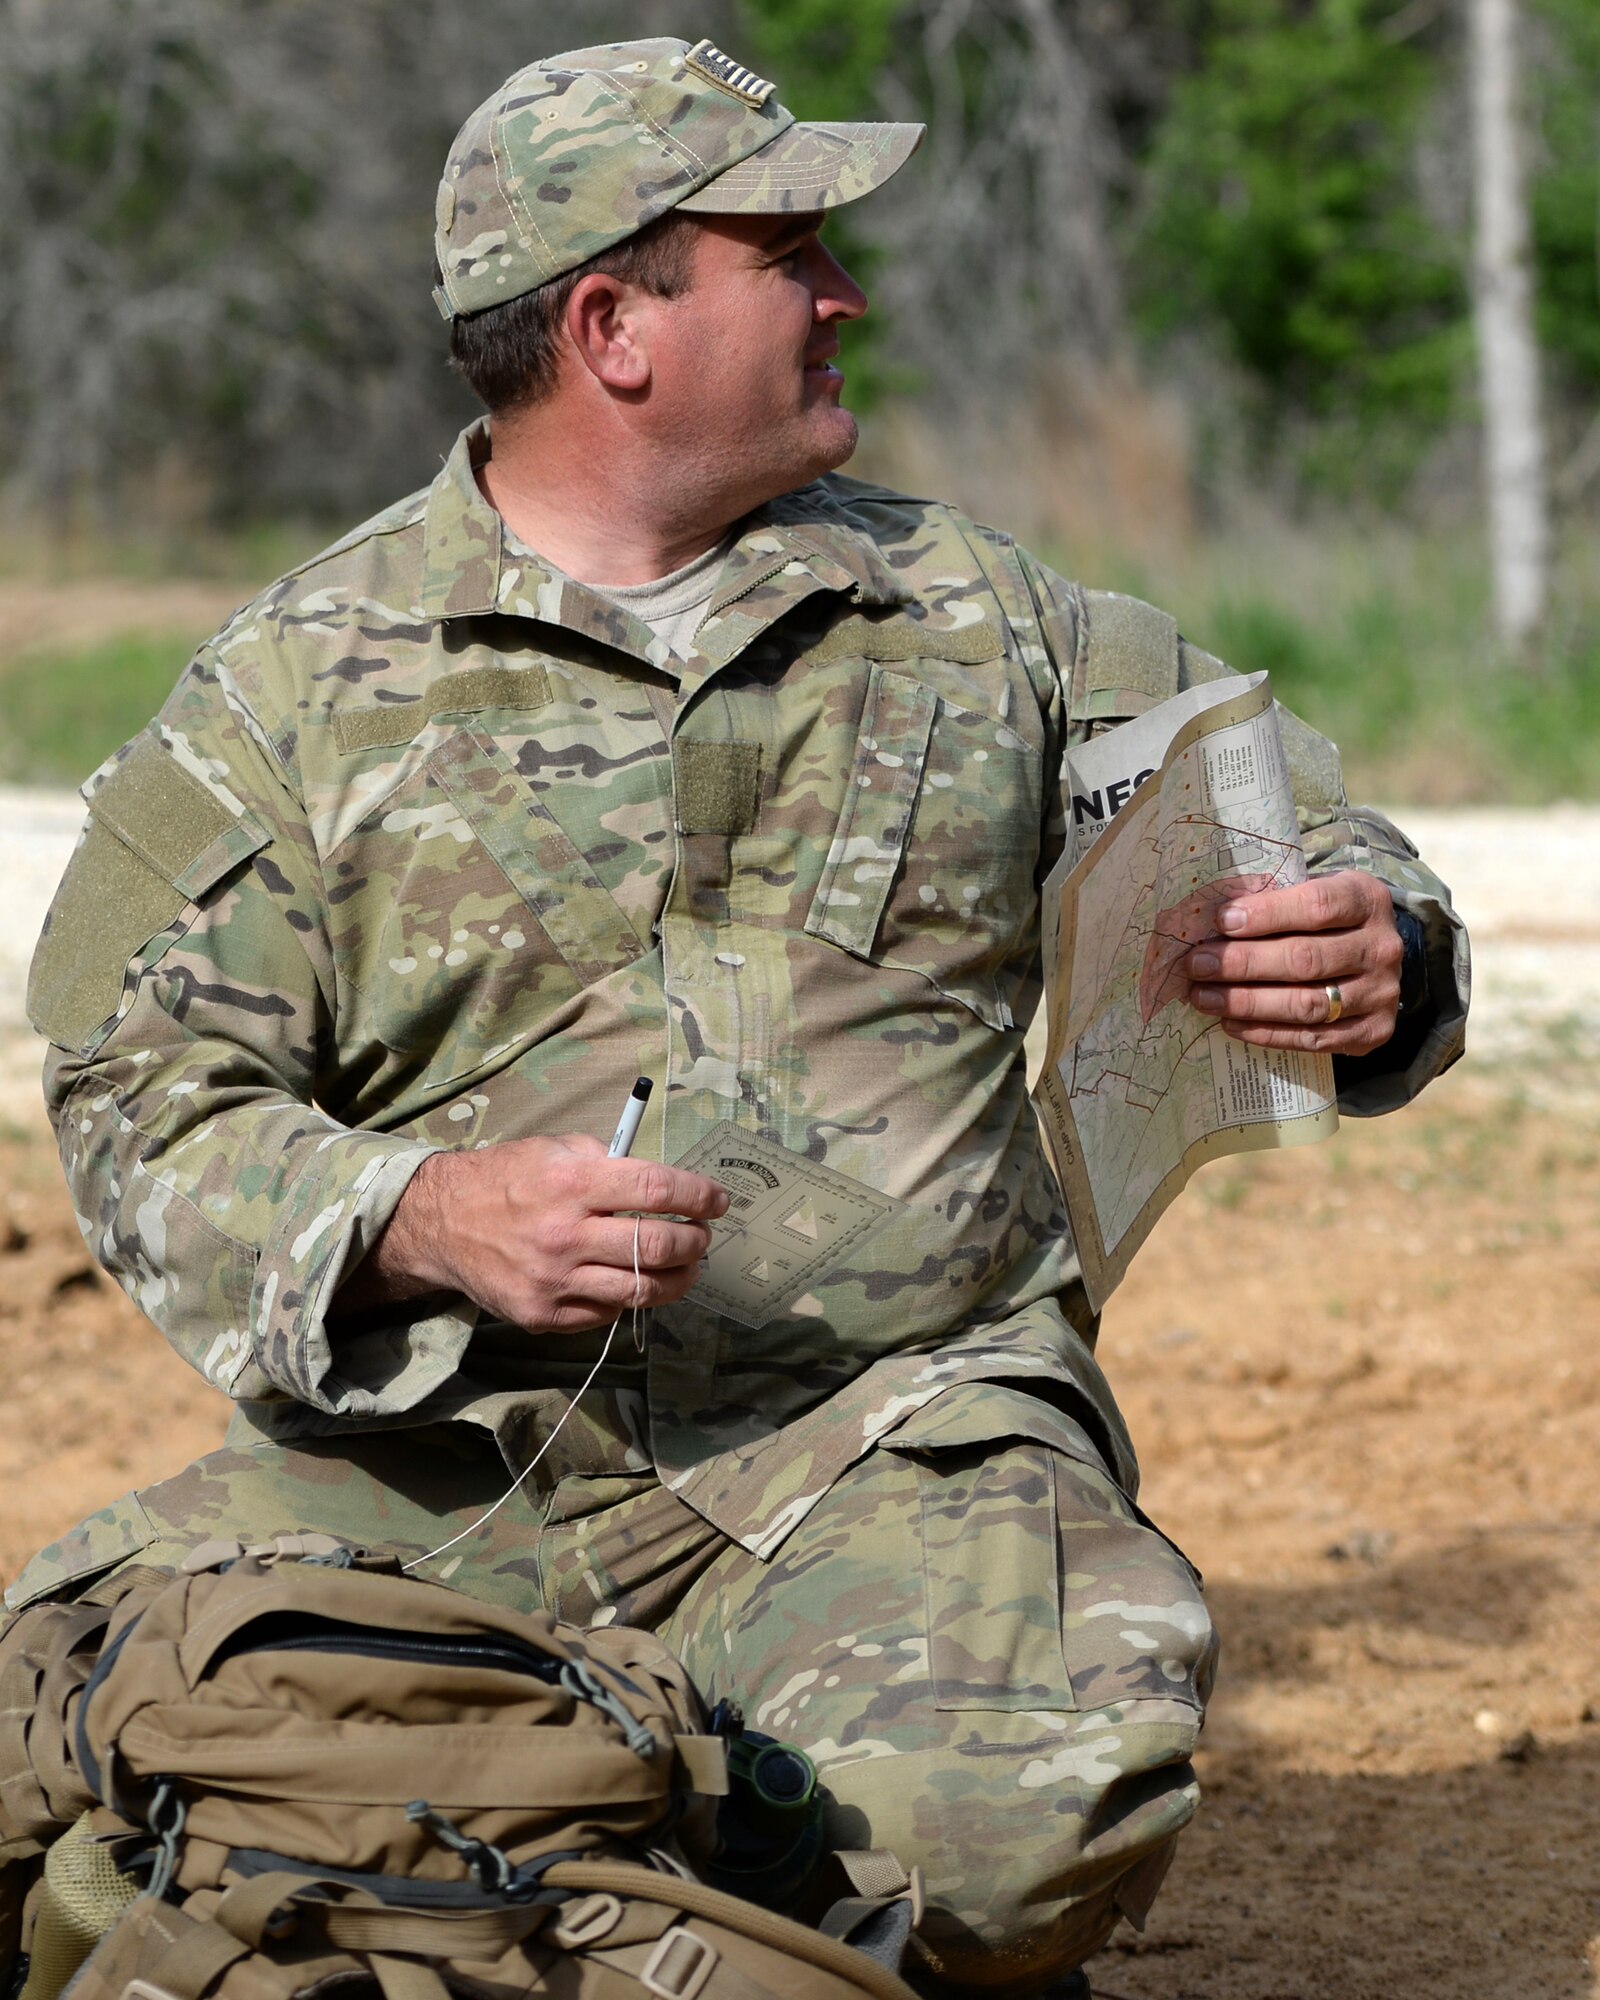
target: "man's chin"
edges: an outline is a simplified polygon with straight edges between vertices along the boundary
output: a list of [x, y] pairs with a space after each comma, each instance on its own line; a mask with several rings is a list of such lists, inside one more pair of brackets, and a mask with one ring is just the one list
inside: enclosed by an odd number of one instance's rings
[[742, 494], [739, 512], [745, 512], [802, 487], [845, 464], [854, 453], [858, 440], [858, 427], [854, 417], [841, 409], [827, 411], [827, 422], [808, 424], [804, 437], [787, 440], [792, 449], [773, 453], [757, 470]]
[[847, 462], [856, 449], [859, 439], [859, 427], [853, 414], [842, 408], [836, 408], [828, 412], [829, 420], [825, 437], [819, 441], [819, 459], [813, 477], [838, 468]]

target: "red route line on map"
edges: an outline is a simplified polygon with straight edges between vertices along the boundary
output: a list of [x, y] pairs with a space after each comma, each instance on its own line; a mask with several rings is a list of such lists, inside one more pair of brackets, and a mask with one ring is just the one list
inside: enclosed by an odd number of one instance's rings
[[[1224, 835], [1241, 837], [1269, 849], [1277, 849], [1282, 857], [1278, 867], [1269, 872], [1269, 884], [1278, 883], [1291, 855], [1297, 851], [1295, 843], [1203, 815], [1185, 814], [1168, 821], [1168, 830], [1180, 826], [1204, 826]], [[1077, 1098], [1096, 1098], [1102, 1094], [1102, 1086], [1114, 1080], [1123, 1084], [1125, 1092], [1137, 1087], [1133, 1074], [1110, 1068], [1103, 1068], [1095, 1084], [1078, 1084], [1079, 1044], [1073, 1044], [1073, 1082], [1068, 1087], [1068, 1107]], [[1189, 948], [1189, 943], [1180, 933], [1162, 929], [1159, 920], [1145, 933], [1134, 923], [1128, 928], [1134, 939], [1140, 939], [1147, 953], [1152, 941], [1161, 937]], [[1194, 1036], [1183, 1043], [1169, 1073], [1173, 1075], [1192, 1050], [1203, 1041], [1217, 1023], [1207, 1021]], [[1158, 1095], [1156, 1104], [1148, 1107], [1131, 1101], [1125, 1094], [1120, 1101], [1129, 1109], [1153, 1117], [1169, 1091], [1164, 1088]]]
[[[1278, 881], [1290, 855], [1296, 851], [1294, 843], [1257, 833], [1250, 829], [1200, 815], [1186, 814], [1175, 817], [1167, 827], [1197, 825], [1210, 827], [1220, 833], [1249, 839], [1269, 848], [1277, 848], [1283, 856], [1278, 868], [1270, 872], [1269, 883]], [[1159, 918], [1148, 931], [1142, 933], [1137, 923], [1130, 924], [1129, 933], [1141, 942], [1147, 952], [1152, 940], [1162, 937], [1177, 942], [1177, 933], [1161, 929]], [[1155, 847], [1158, 863], [1160, 854], [1159, 838], [1150, 844]], [[1095, 1006], [1097, 1011], [1104, 987], [1095, 995]]]

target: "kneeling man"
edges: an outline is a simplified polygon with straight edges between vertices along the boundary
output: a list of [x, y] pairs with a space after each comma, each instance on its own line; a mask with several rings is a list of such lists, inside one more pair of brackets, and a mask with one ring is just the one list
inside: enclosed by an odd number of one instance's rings
[[[437, 192], [438, 299], [457, 366], [488, 407], [432, 482], [270, 587], [199, 651], [155, 722], [90, 781], [90, 819], [42, 940], [30, 992], [67, 1173], [94, 1251], [181, 1352], [238, 1405], [224, 1450], [98, 1514], [35, 1561], [10, 1599], [70, 1591], [117, 1561], [176, 1564], [196, 1542], [316, 1529], [405, 1550], [418, 1570], [490, 1599], [654, 1627], [700, 1684], [818, 1761], [838, 1845], [888, 1845], [928, 1875], [920, 1982], [1029, 1996], [1070, 1974], [1124, 1916], [1141, 1923], [1196, 1800], [1192, 1753], [1212, 1675], [1213, 1635], [1194, 1570], [1137, 1510], [1134, 1453], [1093, 1351], [1097, 1328], [1026, 1090], [1022, 1038], [1041, 994], [1039, 884], [1063, 847], [1062, 758], [1082, 738], [1224, 668], [950, 509], [836, 476], [857, 438], [841, 399], [840, 329], [867, 301], [826, 245], [825, 219], [909, 160], [920, 126], [797, 124], [767, 83], [707, 44], [654, 40], [578, 51], [523, 68], [466, 122]], [[1250, 898], [1243, 931], [1209, 947], [1190, 998], [1242, 1035], [1335, 1053], [1355, 1111], [1401, 1103], [1459, 1050], [1458, 951], [1446, 893], [1384, 820], [1346, 804], [1331, 748], [1301, 729], [1291, 741], [1311, 882]], [[744, 1268], [701, 1274], [728, 1182], [786, 1191]], [[655, 1086], [632, 1159], [605, 1147], [636, 1076]], [[1129, 631], [1157, 649], [1129, 681]]]

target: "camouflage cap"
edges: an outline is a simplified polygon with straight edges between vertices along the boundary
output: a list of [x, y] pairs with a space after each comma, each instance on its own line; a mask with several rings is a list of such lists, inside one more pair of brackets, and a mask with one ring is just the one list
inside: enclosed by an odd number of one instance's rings
[[602, 45], [546, 58], [517, 72], [468, 118], [451, 148], [436, 205], [436, 245], [441, 281], [433, 296], [446, 318], [473, 313], [527, 293], [625, 238], [676, 206], [697, 213], [755, 213], [824, 210], [855, 199], [885, 182], [914, 152], [926, 129], [918, 124], [804, 124], [775, 100], [774, 87], [709, 43], [662, 38]]

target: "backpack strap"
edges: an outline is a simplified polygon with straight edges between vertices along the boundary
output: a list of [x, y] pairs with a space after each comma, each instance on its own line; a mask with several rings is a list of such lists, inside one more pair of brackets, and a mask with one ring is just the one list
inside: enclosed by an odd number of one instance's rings
[[838, 1872], [853, 1892], [833, 1900], [817, 1923], [818, 1931], [860, 1950], [891, 1971], [898, 1971], [911, 1934], [920, 1924], [926, 1901], [921, 1867], [906, 1871], [891, 1849], [864, 1850], [834, 1850], [828, 1857], [824, 1867]]
[[82, 1685], [88, 1668], [79, 1655], [101, 1636], [111, 1613], [101, 1606], [51, 1602], [27, 1608], [14, 1622], [0, 1644], [0, 1850], [7, 1858], [38, 1852], [94, 1801], [69, 1761], [66, 1738], [68, 1701]]
[[534, 1904], [460, 1913], [386, 1908], [349, 1901], [317, 1909], [317, 1920], [322, 1933], [336, 1948], [368, 1955], [402, 1952], [456, 1958], [493, 1959], [540, 1927], [550, 1914], [551, 1900]]
[[250, 1948], [231, 1933], [212, 1922], [185, 1919], [186, 1926], [148, 1972], [149, 1984], [175, 2000], [199, 2000], [230, 1966], [249, 1955]]
[[[299, 1915], [315, 1915], [320, 1933], [338, 1950], [361, 1953], [388, 2000], [448, 2000], [448, 1988], [432, 1967], [393, 1954], [409, 1951], [440, 1956], [494, 1957], [534, 1928], [548, 1914], [545, 1908], [484, 1912], [465, 1919], [364, 1906], [300, 1903]], [[195, 1920], [176, 1910], [165, 1913], [177, 1936], [148, 1970], [149, 1983], [175, 2000], [201, 2000], [228, 1968], [244, 1957], [270, 1951], [277, 1914], [319, 1885], [343, 1887], [322, 1877], [275, 1871], [230, 1885], [209, 1918]]]
[[1179, 692], [1179, 638], [1176, 620], [1167, 613], [1134, 597], [1089, 589], [1083, 593], [1085, 612], [1081, 717], [1086, 723], [1131, 717]]
[[[836, 1974], [873, 2000], [913, 2000], [912, 1991], [894, 1971], [861, 1951], [799, 1923], [707, 1885], [625, 1862], [586, 1859], [560, 1862], [549, 1869], [545, 1879], [553, 1887], [598, 1891], [663, 1904], [689, 1915], [704, 1918], [787, 1954], [791, 1958]], [[671, 1930], [661, 1942], [682, 1934]]]
[[399, 1958], [371, 1952], [367, 1960], [386, 2000], [451, 2000], [450, 1990], [443, 1978], [433, 1967], [415, 1958]]
[[893, 1851], [885, 1847], [865, 1850], [832, 1850], [829, 1860], [840, 1871], [855, 1896], [872, 1900], [909, 1896], [915, 1901], [919, 1917], [922, 1905], [921, 1874], [919, 1868], [907, 1872]]

